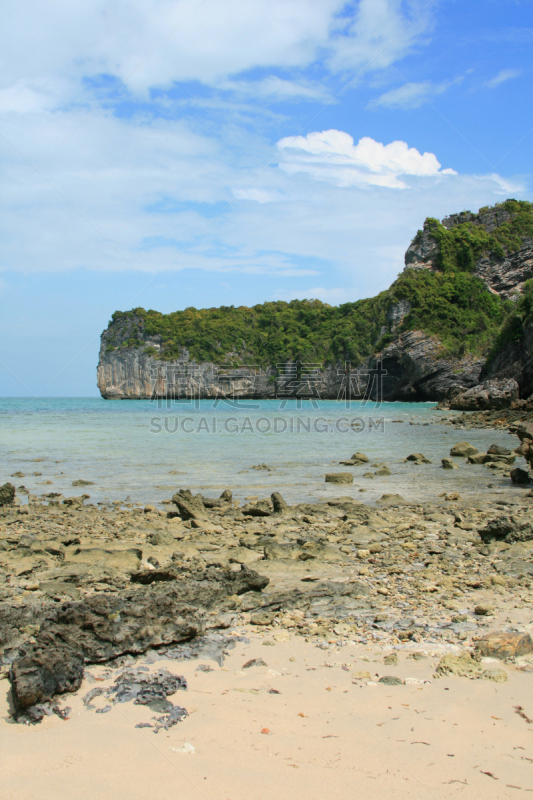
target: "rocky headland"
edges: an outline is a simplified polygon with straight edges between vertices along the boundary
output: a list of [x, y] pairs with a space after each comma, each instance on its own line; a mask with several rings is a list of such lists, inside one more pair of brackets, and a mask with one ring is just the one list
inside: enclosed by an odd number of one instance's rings
[[315, 397], [325, 399], [376, 397], [386, 400], [440, 401], [457, 410], [507, 409], [518, 400], [527, 400], [533, 391], [533, 328], [530, 317], [533, 269], [533, 204], [511, 199], [494, 207], [453, 215], [441, 221], [428, 218], [405, 253], [405, 269], [389, 289], [376, 297], [333, 308], [317, 300], [267, 303], [250, 308], [191, 309], [166, 315], [140, 308], [116, 314], [102, 335], [97, 380], [102, 397], [110, 399], [165, 397], [226, 398]]

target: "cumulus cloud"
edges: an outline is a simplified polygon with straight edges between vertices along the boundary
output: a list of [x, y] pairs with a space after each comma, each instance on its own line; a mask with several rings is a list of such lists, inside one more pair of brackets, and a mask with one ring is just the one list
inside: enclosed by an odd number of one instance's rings
[[306, 172], [316, 180], [324, 181], [343, 187], [371, 185], [393, 188], [406, 188], [406, 183], [399, 178], [406, 175], [421, 176], [431, 176], [456, 173], [452, 169], [441, 170], [441, 165], [434, 154], [426, 152], [422, 154], [415, 148], [410, 148], [404, 141], [395, 141], [385, 145], [369, 137], [362, 137], [355, 146], [353, 137], [347, 133], [336, 130], [310, 133], [306, 136], [288, 137], [282, 139], [277, 143], [281, 153], [280, 167], [288, 173]]
[[518, 69], [502, 69], [496, 76], [486, 83], [487, 88], [493, 89], [498, 87], [498, 86], [507, 81], [518, 77], [522, 74], [522, 70]]

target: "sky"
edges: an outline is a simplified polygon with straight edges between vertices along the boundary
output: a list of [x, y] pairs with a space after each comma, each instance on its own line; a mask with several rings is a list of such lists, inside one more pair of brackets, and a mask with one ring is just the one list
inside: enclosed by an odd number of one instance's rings
[[533, 0], [352, 0], [76, 0], [28, 0], [5, 7], [0, 35], [0, 228], [0, 397], [97, 396], [96, 375], [100, 335], [114, 311], [141, 307], [169, 312], [192, 306], [251, 305], [265, 301], [317, 298], [334, 306], [385, 291], [403, 268], [403, 253], [427, 216], [438, 217], [515, 198], [533, 200], [533, 115], [532, 92]]

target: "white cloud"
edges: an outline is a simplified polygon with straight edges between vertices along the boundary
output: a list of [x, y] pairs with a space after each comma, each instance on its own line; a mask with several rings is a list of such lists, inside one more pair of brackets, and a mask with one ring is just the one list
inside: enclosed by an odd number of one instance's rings
[[352, 137], [347, 133], [336, 130], [310, 133], [306, 136], [288, 137], [281, 139], [278, 143], [281, 153], [280, 167], [290, 174], [305, 172], [309, 174], [316, 180], [328, 182], [338, 186], [362, 186], [367, 184], [392, 188], [405, 188], [407, 184], [398, 177], [403, 175], [432, 176], [446, 174], [456, 174], [452, 169], [440, 170], [441, 166], [434, 154], [426, 152], [422, 154], [402, 141], [395, 141], [385, 145], [368, 137], [362, 137], [356, 146]]
[[[417, 10], [416, 3], [397, 0], [359, 0], [355, 4], [342, 0], [209, 0], [116, 0], [80, 0], [74, 4], [65, 0], [27, 0], [24, 4], [12, 3], [5, 9], [0, 37], [0, 50], [3, 59], [0, 88], [21, 92], [20, 83], [32, 85], [46, 75], [52, 95], [62, 99], [64, 83], [71, 86], [72, 99], [81, 100], [80, 81], [86, 76], [109, 75], [121, 79], [132, 92], [142, 94], [154, 87], [170, 87], [176, 82], [197, 80], [215, 86], [253, 68], [301, 69], [325, 58], [331, 71], [383, 69], [404, 55], [423, 38], [430, 25], [428, 14]], [[261, 96], [324, 98], [325, 91], [303, 81], [291, 81], [274, 75], [260, 81], [249, 81]], [[243, 80], [234, 82], [234, 87], [244, 91]]]
[[522, 73], [522, 69], [502, 69], [495, 77], [486, 83], [486, 87], [492, 89], [496, 88], [503, 83], [509, 80], [519, 77]]
[[368, 105], [369, 110], [381, 107], [388, 108], [411, 109], [418, 108], [431, 99], [445, 92], [452, 86], [462, 82], [463, 77], [461, 76], [452, 80], [446, 81], [436, 84], [430, 81], [418, 82], [408, 82], [399, 87], [388, 91], [371, 101]]
[[415, 44], [422, 40], [431, 27], [431, 7], [426, 3], [417, 1], [404, 3], [399, 0], [360, 0], [353, 15], [338, 21], [335, 48], [330, 57], [330, 65], [333, 70], [349, 70], [356, 69], [361, 72], [386, 68], [409, 52]]
[[279, 101], [298, 99], [316, 100], [324, 102], [331, 100], [331, 96], [322, 86], [313, 84], [282, 79], [276, 76], [270, 76], [262, 80], [252, 81], [225, 81], [218, 83], [216, 88], [251, 97]]

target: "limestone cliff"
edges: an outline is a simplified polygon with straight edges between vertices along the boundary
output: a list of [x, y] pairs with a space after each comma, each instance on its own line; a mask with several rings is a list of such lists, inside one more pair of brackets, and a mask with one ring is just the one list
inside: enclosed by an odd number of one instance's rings
[[[141, 309], [116, 313], [102, 336], [98, 369], [98, 386], [103, 398], [116, 399], [161, 397], [244, 398], [302, 397], [331, 399], [381, 396], [385, 400], [456, 400], [457, 407], [471, 408], [477, 390], [481, 402], [507, 403], [506, 398], [529, 396], [533, 391], [533, 323], [524, 304], [533, 270], [533, 205], [510, 200], [493, 208], [453, 215], [440, 222], [428, 218], [406, 251], [404, 270], [386, 293], [335, 308], [316, 301], [271, 302], [250, 308], [188, 309], [168, 315]], [[488, 396], [484, 382], [491, 381]], [[464, 406], [459, 399], [468, 392]]]

